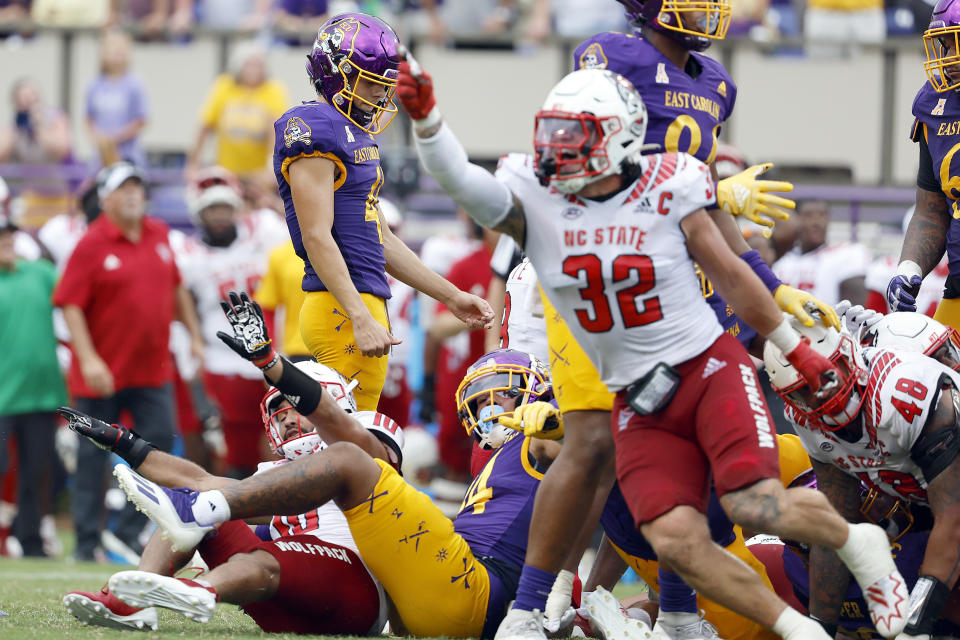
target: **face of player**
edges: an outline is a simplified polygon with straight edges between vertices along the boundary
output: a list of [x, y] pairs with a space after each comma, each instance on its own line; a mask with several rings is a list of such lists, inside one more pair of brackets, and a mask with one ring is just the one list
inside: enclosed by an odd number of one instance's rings
[[799, 221], [799, 240], [802, 251], [807, 252], [823, 245], [826, 241], [827, 229], [829, 222], [829, 208], [827, 202], [817, 201], [810, 201], [801, 204], [797, 210], [797, 217]]
[[146, 194], [142, 182], [136, 178], [130, 178], [103, 199], [102, 205], [104, 212], [113, 219], [120, 222], [133, 222], [142, 218], [145, 212]]
[[576, 175], [584, 171], [590, 149], [597, 143], [597, 131], [593, 122], [584, 123], [577, 119], [554, 118], [544, 118], [539, 121], [535, 135], [539, 164], [544, 167], [553, 166], [555, 175], [560, 176]]
[[710, 14], [704, 11], [690, 11], [682, 13], [681, 20], [685, 28], [695, 32], [706, 34], [712, 34], [716, 33], [719, 23], [719, 17], [715, 14]]
[[[941, 50], [940, 55], [944, 58], [955, 58], [958, 54], [958, 39], [952, 35], [948, 37], [943, 37], [939, 39]], [[946, 76], [950, 84], [960, 81], [960, 70], [956, 64], [948, 64], [943, 67], [943, 72]]]
[[353, 98], [353, 107], [358, 108], [367, 113], [372, 113], [373, 107], [367, 103], [378, 104], [384, 99], [387, 93], [387, 88], [385, 85], [372, 81], [361, 76], [356, 80], [354, 92], [358, 98]]
[[277, 413], [275, 419], [279, 426], [279, 431], [283, 441], [285, 441], [315, 431], [315, 427], [305, 418], [300, 415], [286, 399], [282, 399], [277, 406]]
[[212, 235], [221, 235], [227, 233], [235, 226], [236, 220], [236, 210], [231, 205], [223, 204], [214, 204], [204, 209], [200, 215], [203, 224]]
[[8, 268], [12, 268], [16, 259], [16, 255], [14, 249], [15, 244], [14, 233], [12, 229], [0, 231], [0, 267]]

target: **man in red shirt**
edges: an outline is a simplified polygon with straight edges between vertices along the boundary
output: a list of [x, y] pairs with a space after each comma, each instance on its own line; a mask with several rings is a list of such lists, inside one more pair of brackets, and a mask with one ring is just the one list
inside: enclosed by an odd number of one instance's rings
[[[173, 440], [174, 408], [170, 383], [172, 362], [168, 346], [169, 332], [175, 309], [192, 334], [195, 355], [202, 356], [202, 341], [193, 302], [184, 288], [167, 239], [168, 227], [161, 221], [145, 216], [146, 196], [143, 176], [134, 165], [121, 161], [102, 170], [98, 176], [98, 192], [103, 212], [88, 228], [69, 259], [53, 295], [54, 304], [61, 307], [71, 335], [72, 359], [68, 376], [68, 388], [79, 410], [113, 424], [123, 409], [131, 413], [138, 433], [165, 451], [170, 449]], [[93, 561], [100, 534], [107, 452], [82, 439], [79, 444], [72, 508], [77, 537], [76, 559]], [[137, 537], [147, 520], [128, 505], [120, 516], [116, 532], [119, 538], [134, 550], [139, 552]]]

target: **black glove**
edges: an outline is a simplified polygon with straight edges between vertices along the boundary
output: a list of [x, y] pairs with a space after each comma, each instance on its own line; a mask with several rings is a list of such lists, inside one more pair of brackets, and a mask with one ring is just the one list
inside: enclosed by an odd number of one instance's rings
[[278, 356], [272, 346], [262, 311], [257, 303], [251, 300], [245, 292], [239, 294], [231, 291], [228, 295], [228, 300], [221, 301], [221, 306], [233, 331], [233, 336], [221, 331], [217, 331], [218, 338], [239, 355], [264, 370], [268, 369], [278, 361]]
[[430, 423], [434, 421], [435, 407], [435, 378], [434, 374], [424, 374], [422, 386], [418, 397], [420, 401], [419, 419], [424, 423]]
[[115, 452], [135, 469], [140, 465], [154, 446], [133, 432], [119, 425], [113, 425], [68, 407], [59, 407], [56, 412], [68, 421], [69, 428], [87, 439], [100, 448], [109, 451]]

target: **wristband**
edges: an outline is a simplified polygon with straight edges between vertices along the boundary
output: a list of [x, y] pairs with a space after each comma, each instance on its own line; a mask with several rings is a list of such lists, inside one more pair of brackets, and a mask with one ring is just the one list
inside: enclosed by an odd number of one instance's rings
[[132, 469], [136, 470], [143, 462], [149, 453], [156, 448], [156, 447], [133, 432], [125, 428], [113, 425], [121, 431], [121, 436], [113, 446], [111, 450], [118, 455], [130, 465]]
[[276, 365], [280, 358], [279, 354], [272, 350], [268, 355], [261, 359], [252, 361], [253, 364], [263, 371], [265, 371]]
[[789, 321], [784, 318], [784, 321], [765, 337], [778, 348], [785, 355], [791, 353], [800, 343], [801, 339], [799, 335], [791, 326]]
[[950, 589], [938, 579], [929, 575], [920, 575], [914, 587], [911, 591], [909, 607], [910, 613], [905, 631], [908, 635], [932, 635], [935, 624], [939, 618], [946, 603], [950, 596]]
[[[297, 367], [284, 357], [278, 355], [275, 360], [284, 362], [283, 371], [279, 380], [272, 382], [267, 378], [267, 383], [275, 387], [295, 408], [299, 414], [306, 417], [313, 413], [319, 405], [323, 394], [323, 386]], [[270, 368], [272, 364], [265, 368]]]
[[895, 275], [914, 276], [923, 277], [923, 273], [921, 267], [916, 262], [909, 260], [900, 261]]
[[773, 273], [771, 269], [762, 258], [760, 254], [757, 250], [751, 250], [738, 256], [749, 265], [754, 272], [771, 292], [775, 290], [784, 283]]
[[413, 121], [414, 128], [419, 132], [421, 132], [431, 128], [437, 125], [441, 122], [442, 118], [441, 114], [437, 105], [435, 104], [425, 118]]

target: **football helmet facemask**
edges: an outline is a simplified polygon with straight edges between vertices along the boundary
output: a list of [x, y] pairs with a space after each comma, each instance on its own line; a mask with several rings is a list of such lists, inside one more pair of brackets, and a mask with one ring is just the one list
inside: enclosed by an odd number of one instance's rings
[[509, 349], [500, 349], [486, 354], [473, 364], [460, 384], [456, 393], [458, 414], [467, 433], [475, 438], [484, 449], [497, 449], [514, 430], [499, 424], [499, 417], [512, 415], [516, 407], [539, 400], [549, 400], [553, 394], [548, 372], [544, 364], [533, 355]]
[[923, 33], [923, 41], [926, 59], [923, 66], [931, 86], [939, 93], [960, 88], [960, 0], [939, 0], [933, 10], [928, 29]]

